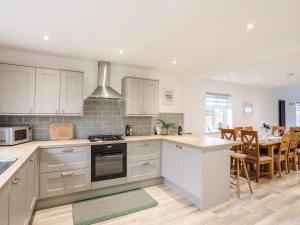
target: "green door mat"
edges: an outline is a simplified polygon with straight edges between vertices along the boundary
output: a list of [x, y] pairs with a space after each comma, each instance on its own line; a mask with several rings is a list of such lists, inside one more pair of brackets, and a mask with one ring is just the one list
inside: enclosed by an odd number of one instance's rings
[[101, 197], [93, 199], [77, 202], [73, 204], [73, 223], [76, 225], [88, 225], [118, 217], [153, 207], [158, 204], [155, 200], [142, 189], [138, 189], [134, 190]]

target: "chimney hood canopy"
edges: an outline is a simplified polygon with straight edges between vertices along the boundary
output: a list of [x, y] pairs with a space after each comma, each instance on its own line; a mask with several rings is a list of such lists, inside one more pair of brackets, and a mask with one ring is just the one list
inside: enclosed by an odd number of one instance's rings
[[94, 91], [89, 97], [89, 98], [96, 99], [109, 99], [120, 100], [124, 97], [112, 88], [110, 86], [110, 62], [104, 62], [102, 61], [98, 63], [98, 86]]

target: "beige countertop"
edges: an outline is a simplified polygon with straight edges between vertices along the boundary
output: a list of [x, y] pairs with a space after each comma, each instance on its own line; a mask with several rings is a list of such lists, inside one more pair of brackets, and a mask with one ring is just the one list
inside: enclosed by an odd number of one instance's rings
[[147, 141], [162, 140], [172, 142], [179, 144], [186, 145], [193, 148], [201, 150], [224, 149], [232, 144], [232, 142], [226, 140], [215, 138], [202, 136], [188, 135], [179, 136], [175, 135], [162, 136], [158, 135], [153, 135], [151, 136], [135, 136], [125, 137], [125, 140], [119, 141], [115, 141], [91, 142], [87, 139], [78, 139], [62, 141], [34, 141], [14, 146], [8, 146], [0, 147], [0, 159], [8, 159], [17, 158], [18, 160], [12, 165], [3, 173], [0, 176], [0, 189], [4, 187], [14, 175], [38, 148], [43, 148], [64, 147], [71, 146], [94, 145], [100, 144], [121, 143], [125, 143]]

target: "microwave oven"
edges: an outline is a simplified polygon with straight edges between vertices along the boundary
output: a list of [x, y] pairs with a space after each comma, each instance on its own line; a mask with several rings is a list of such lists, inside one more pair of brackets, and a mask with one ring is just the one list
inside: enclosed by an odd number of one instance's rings
[[30, 126], [12, 126], [10, 127], [0, 127], [0, 146], [8, 146], [15, 145], [27, 142], [32, 141], [32, 127]]

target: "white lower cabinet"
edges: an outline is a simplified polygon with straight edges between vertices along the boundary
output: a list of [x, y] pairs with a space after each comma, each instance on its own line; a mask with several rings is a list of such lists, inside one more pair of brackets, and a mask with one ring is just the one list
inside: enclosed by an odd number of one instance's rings
[[91, 189], [91, 168], [86, 168], [84, 169], [70, 170], [40, 174], [40, 198], [44, 198], [62, 195], [72, 193], [89, 190]]
[[160, 159], [153, 159], [155, 160], [150, 160], [135, 162], [130, 163], [128, 167], [128, 176], [127, 180], [128, 182], [132, 182], [159, 177], [161, 173], [160, 172]]
[[10, 186], [8, 186], [3, 189], [3, 190], [0, 191], [0, 225], [9, 225], [9, 192]]
[[161, 155], [161, 141], [149, 141], [145, 142], [127, 143], [127, 154], [128, 158], [127, 163], [127, 182], [133, 182], [160, 177], [161, 175], [161, 161], [160, 163]]
[[176, 184], [180, 186], [182, 181], [182, 152], [181, 148], [180, 150], [178, 145], [172, 143], [166, 142], [163, 143], [162, 165], [162, 173], [163, 177], [164, 177]]
[[27, 186], [27, 180], [26, 165], [25, 165], [17, 172], [12, 181], [10, 194], [9, 197], [9, 225], [25, 225], [29, 222], [30, 217], [31, 216], [27, 217], [27, 198], [26, 194]]
[[27, 164], [27, 213], [29, 216], [33, 212], [38, 195], [38, 189], [37, 191], [38, 186], [36, 185], [38, 182], [38, 173], [35, 172], [38, 171], [38, 161], [37, 152], [35, 152], [30, 158]]

